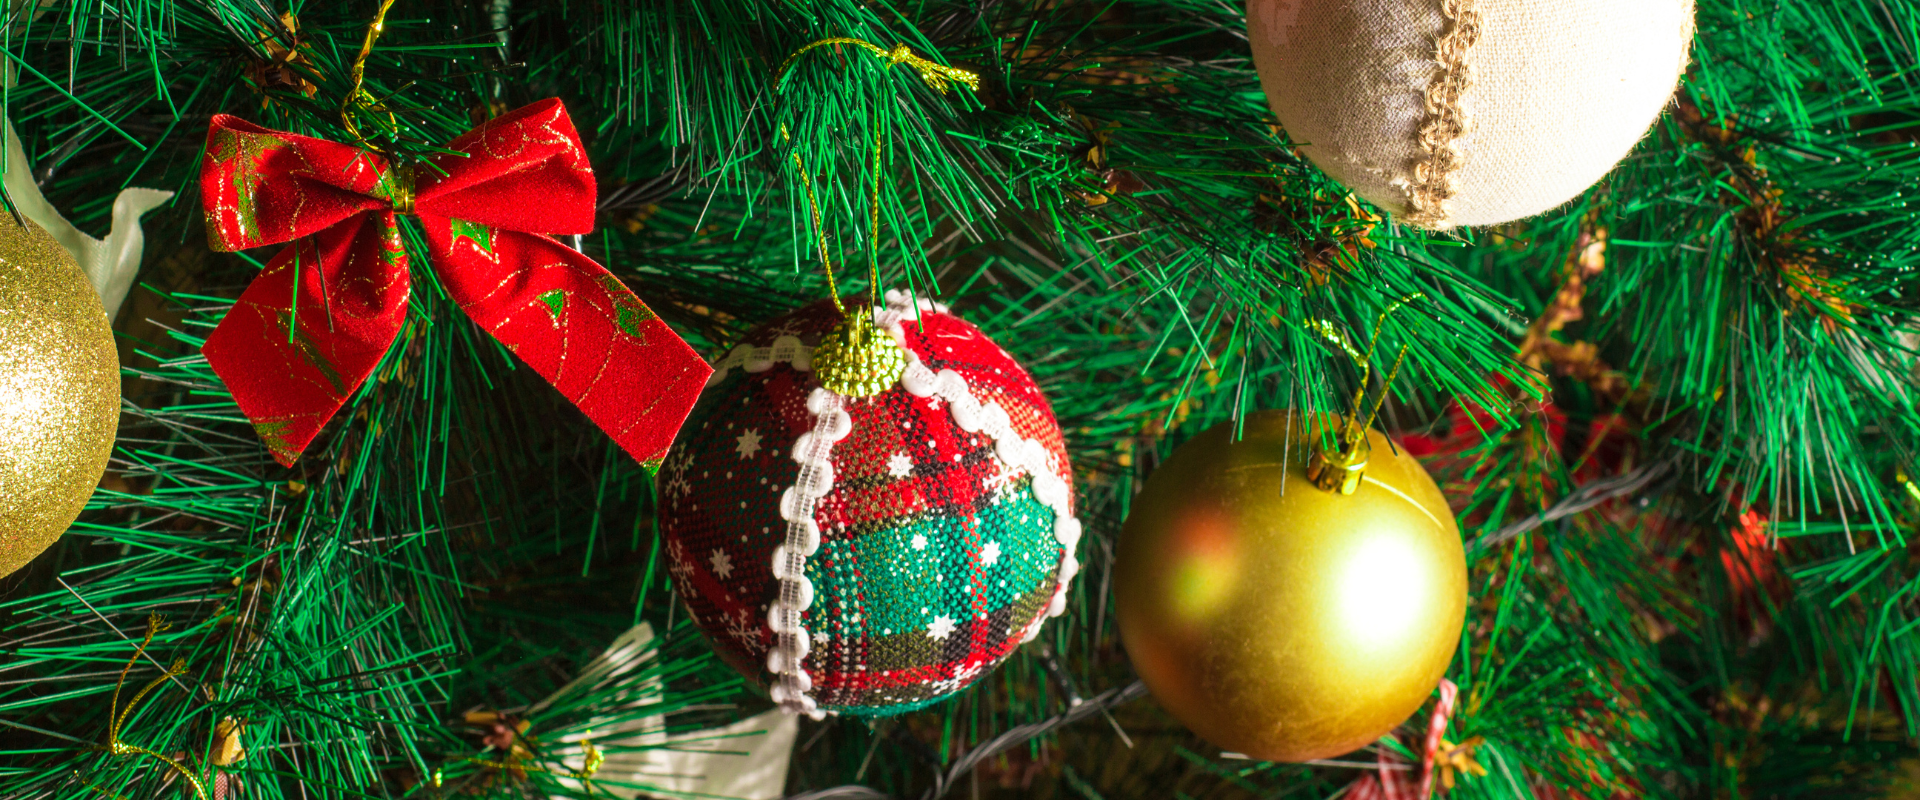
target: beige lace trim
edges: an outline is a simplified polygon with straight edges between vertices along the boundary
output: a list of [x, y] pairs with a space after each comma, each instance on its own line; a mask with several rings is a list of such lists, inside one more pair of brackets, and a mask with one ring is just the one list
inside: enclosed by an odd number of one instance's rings
[[1468, 58], [1480, 35], [1481, 17], [1474, 0], [1441, 0], [1441, 10], [1450, 25], [1436, 43], [1436, 58], [1440, 67], [1425, 92], [1426, 117], [1419, 130], [1419, 145], [1427, 156], [1414, 167], [1413, 181], [1405, 188], [1411, 213], [1405, 218], [1409, 223], [1424, 228], [1444, 229], [1451, 227], [1447, 203], [1455, 194], [1453, 176], [1465, 162], [1456, 144], [1469, 130], [1471, 121], [1462, 105], [1463, 96], [1473, 84], [1472, 68]]

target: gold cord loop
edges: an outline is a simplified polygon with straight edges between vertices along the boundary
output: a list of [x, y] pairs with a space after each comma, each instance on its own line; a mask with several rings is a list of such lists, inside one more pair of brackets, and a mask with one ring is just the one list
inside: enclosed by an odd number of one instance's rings
[[[825, 389], [849, 398], [867, 397], [886, 391], [904, 374], [906, 363], [904, 351], [891, 337], [877, 330], [872, 319], [872, 310], [878, 303], [878, 279], [877, 253], [880, 228], [880, 178], [884, 161], [884, 134], [877, 131], [874, 152], [871, 227], [869, 246], [870, 279], [867, 303], [861, 313], [849, 313], [838, 294], [823, 217], [812, 182], [797, 151], [790, 154], [807, 195], [814, 225], [819, 235], [818, 246], [828, 282], [831, 300], [844, 321], [827, 334], [813, 355], [814, 372]], [[786, 127], [781, 127], [782, 136], [790, 139]]]
[[351, 87], [343, 101], [340, 112], [343, 126], [352, 137], [363, 146], [377, 150], [359, 131], [352, 119], [352, 111], [356, 105], [364, 107], [374, 107], [374, 99], [363, 90], [365, 64], [377, 40], [384, 31], [384, 17], [397, 0], [381, 0], [381, 4], [366, 32], [362, 46], [350, 67]]
[[[888, 139], [884, 117], [875, 115], [872, 160], [872, 178], [868, 248], [870, 276], [866, 306], [860, 313], [850, 313], [838, 294], [827, 233], [816, 191], [797, 148], [789, 154], [804, 188], [832, 301], [844, 320], [825, 336], [813, 356], [815, 374], [825, 389], [849, 398], [869, 397], [890, 389], [904, 373], [907, 359], [901, 345], [873, 324], [872, 310], [879, 302], [878, 250], [881, 227], [882, 177]], [[797, 58], [818, 47], [843, 44], [859, 47], [885, 60], [887, 68], [902, 63], [914, 68], [929, 87], [944, 94], [953, 81], [977, 90], [979, 79], [974, 72], [941, 65], [914, 54], [904, 43], [887, 50], [860, 39], [837, 37], [812, 42], [789, 55], [776, 74], [776, 91], [780, 91]], [[791, 144], [792, 136], [784, 124], [779, 128], [783, 140]]]
[[120, 734], [127, 720], [141, 701], [158, 686], [186, 672], [187, 666], [184, 659], [177, 659], [162, 674], [145, 685], [124, 707], [120, 706], [119, 699], [127, 678], [134, 665], [144, 654], [157, 634], [171, 627], [164, 618], [157, 614], [149, 616], [145, 636], [120, 673], [110, 706], [110, 720], [108, 741], [104, 749], [113, 756], [145, 755], [163, 762], [187, 780], [200, 800], [209, 800], [201, 779], [176, 760], [146, 748], [126, 743], [120, 739]]
[[[796, 148], [789, 154], [799, 176], [806, 194], [814, 227], [818, 234], [818, 247], [829, 286], [831, 301], [844, 317], [846, 310], [837, 292], [837, 284], [834, 274], [829, 242], [825, 231], [823, 215], [810, 177]], [[782, 138], [790, 142], [791, 136], [783, 123], [780, 130]]]
[[979, 87], [979, 76], [974, 72], [940, 64], [915, 54], [904, 44], [897, 44], [890, 50], [860, 39], [848, 37], [833, 37], [812, 42], [790, 54], [777, 71], [776, 89], [782, 88], [790, 68], [800, 56], [819, 47], [844, 44], [859, 47], [886, 61], [888, 67], [903, 63], [915, 69], [928, 87], [942, 94], [946, 93], [951, 83], [958, 83], [976, 91]]
[[1383, 382], [1382, 391], [1362, 423], [1359, 411], [1371, 377], [1371, 359], [1376, 349], [1384, 322], [1392, 313], [1425, 295], [1417, 292], [1392, 303], [1378, 316], [1365, 355], [1356, 354], [1343, 335], [1324, 321], [1317, 327], [1309, 322], [1308, 328], [1320, 331], [1354, 358], [1362, 373], [1337, 445], [1330, 451], [1324, 448], [1316, 450], [1308, 466], [1308, 478], [1316, 487], [1343, 495], [1352, 495], [1357, 491], [1370, 459], [1370, 447], [1367, 435], [1385, 401], [1390, 387], [1404, 361], [1407, 346], [1401, 348], [1392, 367]]

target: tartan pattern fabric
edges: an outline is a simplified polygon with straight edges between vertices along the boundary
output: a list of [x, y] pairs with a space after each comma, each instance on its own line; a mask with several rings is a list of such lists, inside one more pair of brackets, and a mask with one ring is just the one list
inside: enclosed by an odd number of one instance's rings
[[[1055, 536], [1056, 510], [1037, 499], [1026, 471], [1002, 460], [990, 435], [963, 431], [939, 396], [919, 397], [898, 386], [875, 397], [845, 401], [853, 429], [831, 449], [832, 487], [814, 506], [821, 542], [804, 569], [816, 593], [802, 620], [812, 645], [802, 663], [820, 709], [843, 714], [889, 715], [918, 708], [962, 690], [1011, 653], [1054, 598], [1065, 551]], [[722, 658], [763, 687], [769, 683], [768, 656], [776, 641], [766, 616], [778, 588], [771, 561], [788, 528], [779, 508], [781, 496], [799, 477], [793, 443], [815, 425], [805, 401], [819, 382], [790, 362], [726, 370], [716, 375], [673, 448], [661, 474], [662, 530], [669, 567], [681, 597]], [[1063, 439], [1046, 400], [1025, 370], [976, 328], [946, 313], [927, 312], [900, 325], [905, 345], [930, 369], [958, 372], [978, 401], [1003, 407], [1018, 434], [1045, 447], [1056, 476], [1072, 485]], [[791, 336], [810, 349], [840, 320], [836, 309], [822, 302], [776, 320], [748, 335], [739, 347], [764, 348]]]

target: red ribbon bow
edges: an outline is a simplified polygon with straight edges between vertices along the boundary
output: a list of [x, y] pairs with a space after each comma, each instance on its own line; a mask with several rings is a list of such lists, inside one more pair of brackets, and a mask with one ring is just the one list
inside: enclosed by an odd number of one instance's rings
[[596, 187], [581, 143], [561, 102], [549, 98], [490, 121], [447, 144], [445, 153], [414, 169], [396, 168], [376, 153], [354, 146], [265, 129], [224, 114], [212, 119], [201, 183], [212, 247], [223, 252], [293, 241], [272, 259], [205, 343], [203, 352], [280, 464], [290, 464], [375, 368], [401, 332], [407, 313], [410, 274], [395, 215], [417, 214], [440, 285], [471, 319], [530, 365], [643, 465], [659, 463], [712, 370], [641, 301], [600, 265], [547, 235], [587, 233], [593, 228]]

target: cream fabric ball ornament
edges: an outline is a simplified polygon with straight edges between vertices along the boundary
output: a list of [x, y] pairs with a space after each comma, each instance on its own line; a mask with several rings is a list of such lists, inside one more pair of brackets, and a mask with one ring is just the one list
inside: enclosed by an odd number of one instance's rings
[[1433, 229], [1497, 224], [1542, 213], [1568, 201], [1601, 179], [1642, 137], [1670, 99], [1687, 61], [1693, 30], [1693, 0], [1248, 0], [1247, 17], [1253, 58], [1273, 112], [1304, 155], [1358, 195], [1419, 227]]

